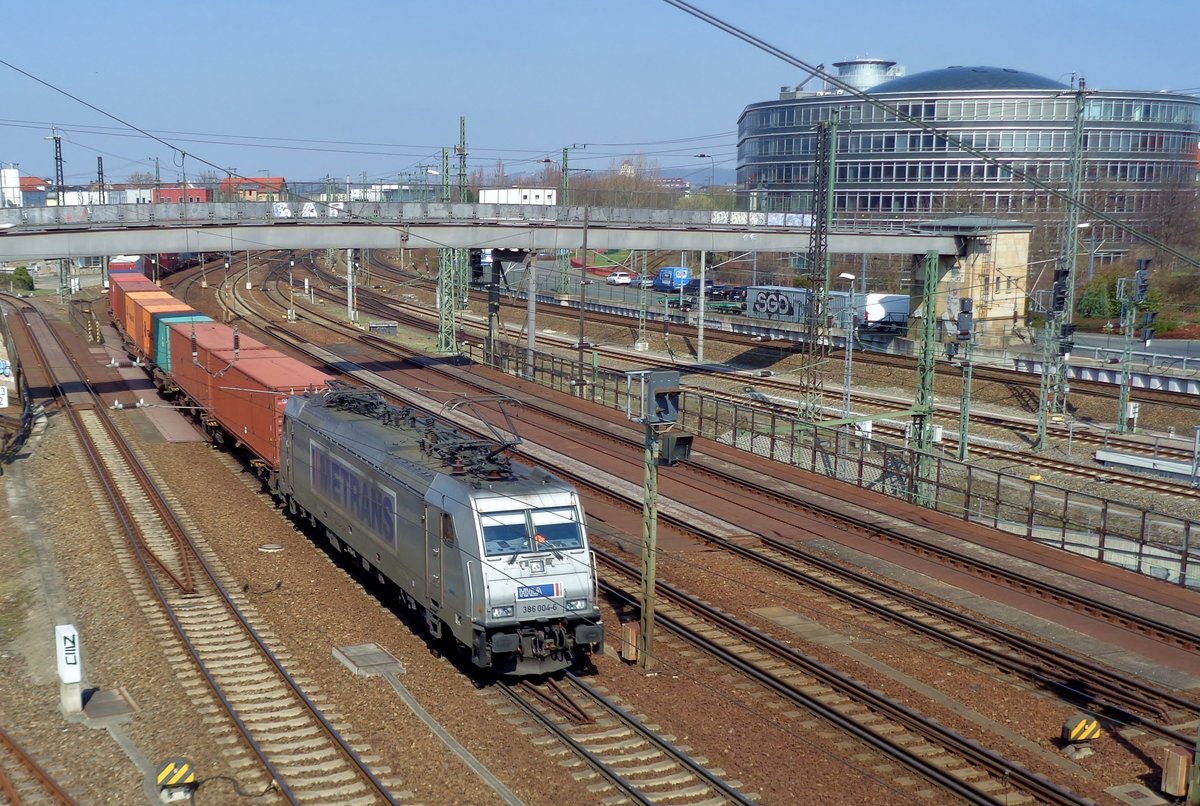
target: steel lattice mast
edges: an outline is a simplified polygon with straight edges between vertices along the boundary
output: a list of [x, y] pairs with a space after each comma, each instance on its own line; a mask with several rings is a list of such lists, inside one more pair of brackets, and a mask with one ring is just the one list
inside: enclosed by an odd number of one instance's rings
[[828, 249], [828, 237], [832, 224], [838, 116], [838, 110], [831, 108], [829, 121], [820, 123], [816, 128], [816, 149], [813, 167], [812, 216], [809, 247], [807, 258], [810, 283], [805, 300], [807, 329], [798, 406], [798, 418], [816, 423], [822, 418], [824, 401], [822, 372], [830, 354], [826, 323], [828, 312], [830, 269]]
[[1073, 341], [1073, 312], [1075, 292], [1075, 264], [1078, 244], [1084, 145], [1084, 122], [1087, 92], [1085, 82], [1081, 77], [1074, 93], [1075, 105], [1071, 160], [1069, 164], [1067, 197], [1064, 201], [1064, 221], [1051, 298], [1051, 305], [1047, 315], [1043, 346], [1043, 365], [1039, 411], [1037, 447], [1042, 450], [1048, 448], [1047, 437], [1048, 418], [1065, 416], [1069, 389], [1069, 362]]

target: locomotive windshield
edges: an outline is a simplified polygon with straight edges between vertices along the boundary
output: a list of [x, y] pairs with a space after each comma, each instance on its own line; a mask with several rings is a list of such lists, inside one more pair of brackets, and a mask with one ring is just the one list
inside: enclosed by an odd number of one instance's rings
[[583, 543], [582, 531], [573, 508], [566, 507], [534, 510], [518, 510], [503, 512], [480, 513], [486, 555], [493, 556], [539, 551], [555, 551], [580, 548]]
[[535, 532], [534, 536], [535, 546], [538, 550], [573, 549], [582, 547], [582, 534], [579, 523], [575, 519], [575, 510], [571, 508], [538, 509], [531, 512]]

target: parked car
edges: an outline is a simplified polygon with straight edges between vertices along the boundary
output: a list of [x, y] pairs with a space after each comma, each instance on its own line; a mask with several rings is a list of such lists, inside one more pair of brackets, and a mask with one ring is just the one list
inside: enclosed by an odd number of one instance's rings
[[605, 282], [610, 285], [630, 285], [633, 281], [633, 275], [628, 272], [622, 271], [614, 271], [607, 276]]
[[653, 275], [645, 275], [643, 276], [638, 276], [634, 281], [633, 286], [640, 288], [653, 288], [657, 278]]
[[747, 294], [747, 287], [743, 286], [718, 285], [709, 289], [708, 295], [709, 299], [716, 301], [745, 301]]
[[[698, 295], [700, 292], [701, 284], [699, 279], [691, 279], [682, 288], [683, 295]], [[714, 286], [714, 280], [705, 278], [704, 285], [706, 296], [709, 294]]]

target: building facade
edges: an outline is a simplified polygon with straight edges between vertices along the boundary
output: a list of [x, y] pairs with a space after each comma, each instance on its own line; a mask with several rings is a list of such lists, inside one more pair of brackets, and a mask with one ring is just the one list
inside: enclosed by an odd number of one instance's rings
[[[937, 130], [921, 127], [863, 99], [837, 90], [813, 91], [784, 87], [778, 100], [747, 105], [738, 122], [738, 195], [742, 209], [806, 212], [810, 211], [817, 125], [830, 120], [832, 110], [838, 110], [834, 208], [835, 224], [907, 225], [940, 216], [973, 215], [1028, 221], [1055, 238], [1062, 218], [1062, 200], [1003, 169], [1003, 165], [963, 149], [961, 143], [1065, 193], [1072, 156], [1077, 95], [1073, 86], [1021, 71], [989, 67], [954, 67], [898, 77], [891, 61], [861, 60], [838, 63], [839, 73], [888, 106]], [[1084, 104], [1083, 201], [1139, 229], [1153, 228], [1162, 211], [1195, 190], [1200, 139], [1200, 98], [1168, 92], [1100, 91], [1080, 95]], [[1123, 230], [1098, 220], [1089, 232], [1089, 242], [1102, 243], [1109, 258], [1129, 249], [1134, 242]]]

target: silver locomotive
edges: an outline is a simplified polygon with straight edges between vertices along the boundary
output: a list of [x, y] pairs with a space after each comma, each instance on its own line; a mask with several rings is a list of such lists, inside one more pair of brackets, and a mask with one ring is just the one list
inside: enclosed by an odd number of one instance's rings
[[356, 389], [337, 389], [321, 395], [289, 398], [284, 414], [278, 493], [293, 512], [321, 525], [334, 547], [354, 555], [368, 571], [397, 585], [407, 606], [422, 612], [429, 630], [435, 637], [451, 637], [469, 653], [473, 665], [502, 674], [543, 674], [574, 666], [583, 654], [601, 649], [603, 640], [592, 555], [589, 550], [585, 517], [575, 488], [546, 471], [516, 463], [501, 455], [508, 446], [462, 434], [433, 418], [387, 404], [377, 393]]

